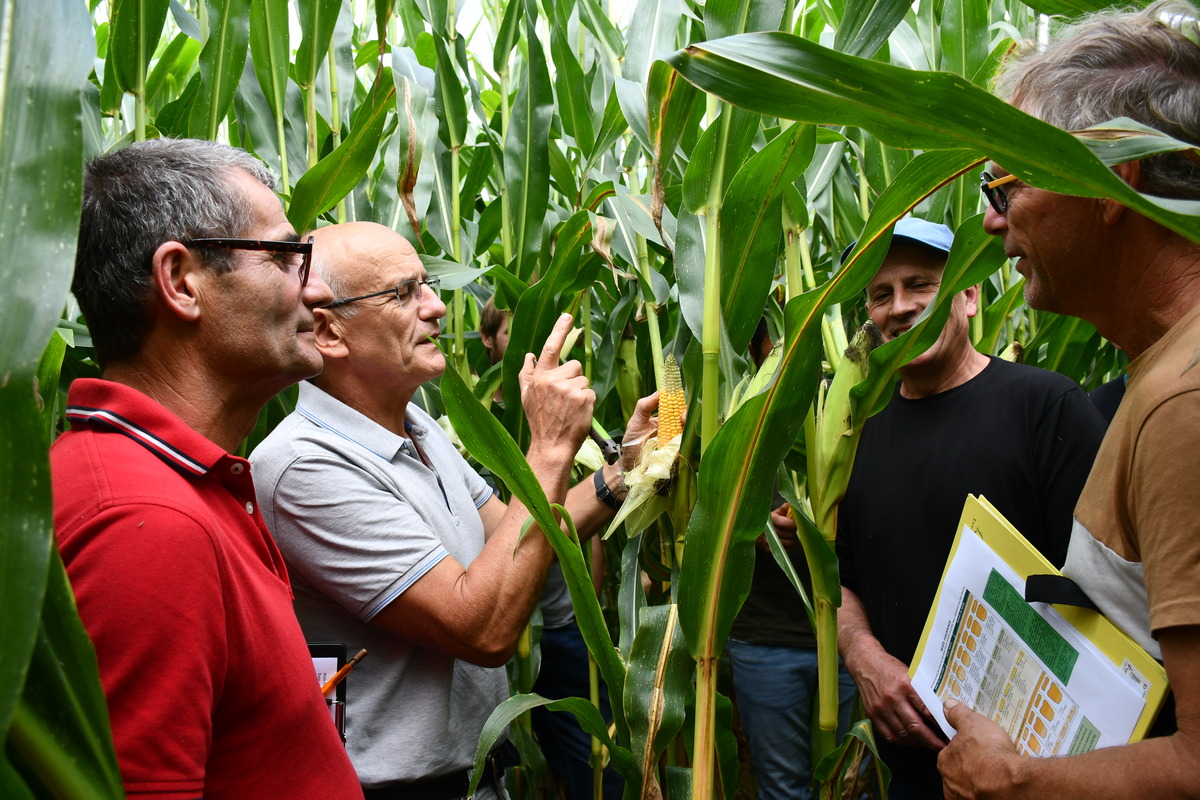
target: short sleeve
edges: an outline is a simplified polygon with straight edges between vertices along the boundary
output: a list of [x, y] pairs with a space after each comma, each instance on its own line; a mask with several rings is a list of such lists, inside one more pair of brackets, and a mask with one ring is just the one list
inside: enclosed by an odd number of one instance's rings
[[1150, 624], [1152, 633], [1171, 626], [1200, 624], [1200, 594], [1195, 591], [1200, 582], [1200, 487], [1200, 424], [1200, 391], [1189, 391], [1175, 396], [1162, 403], [1149, 415], [1137, 436], [1130, 486], [1130, 509], [1144, 570], [1150, 609]]
[[449, 554], [436, 532], [424, 521], [421, 511], [389, 480], [335, 454], [298, 457], [282, 471], [273, 486], [257, 486], [261, 505], [271, 505], [272, 531], [292, 573], [363, 621], [368, 621]]

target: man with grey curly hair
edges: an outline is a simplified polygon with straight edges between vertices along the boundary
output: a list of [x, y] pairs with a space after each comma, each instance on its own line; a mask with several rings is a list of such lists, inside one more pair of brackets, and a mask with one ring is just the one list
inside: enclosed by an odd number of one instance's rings
[[51, 447], [56, 534], [82, 620], [94, 643], [125, 792], [131, 797], [155, 798], [361, 800], [361, 790], [323, 699], [292, 604], [287, 570], [257, 507], [248, 461], [234, 454], [271, 396], [323, 367], [313, 336], [313, 308], [333, 299], [321, 278], [308, 276], [313, 241], [302, 241], [285, 216], [267, 170], [245, 151], [209, 142], [160, 138], [97, 157], [87, 167], [73, 290], [88, 323], [103, 378], [80, 378], [71, 383], [66, 414], [72, 425]]
[[[1069, 757], [1035, 759], [1018, 756], [1005, 731], [956, 701], [946, 702], [946, 717], [958, 733], [938, 757], [947, 798], [1179, 798], [1200, 797], [1200, 481], [1200, 368], [1200, 245], [1111, 199], [1067, 196], [1025, 185], [996, 164], [983, 185], [990, 204], [983, 225], [1002, 241], [1026, 280], [1025, 296], [1032, 307], [1083, 317], [1131, 357], [1127, 393], [1111, 424], [1074, 513], [1074, 527], [1064, 570], [1112, 621], [1164, 663], [1173, 692], [1174, 712], [1161, 714], [1150, 739]], [[1133, 12], [1106, 12], [1085, 19], [1041, 52], [1031, 51], [1010, 67], [998, 86], [1016, 107], [1064, 129], [1075, 130], [1124, 116], [1189, 143], [1200, 143], [1200, 26], [1194, 6], [1172, 0]], [[1200, 200], [1200, 173], [1192, 151], [1136, 160], [1111, 168], [1142, 194], [1182, 200]]]

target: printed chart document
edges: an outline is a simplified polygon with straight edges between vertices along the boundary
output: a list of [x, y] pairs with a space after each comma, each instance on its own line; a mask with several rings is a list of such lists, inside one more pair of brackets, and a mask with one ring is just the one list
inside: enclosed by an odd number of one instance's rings
[[1033, 756], [1072, 755], [1143, 738], [1163, 702], [1167, 686], [1165, 671], [1149, 654], [1094, 610], [1025, 601], [1026, 577], [1036, 574], [1059, 574], [984, 498], [968, 497], [959, 529], [909, 674], [916, 689], [945, 732], [953, 734], [942, 712], [943, 701], [952, 697], [996, 721], [1010, 734], [1019, 752]]

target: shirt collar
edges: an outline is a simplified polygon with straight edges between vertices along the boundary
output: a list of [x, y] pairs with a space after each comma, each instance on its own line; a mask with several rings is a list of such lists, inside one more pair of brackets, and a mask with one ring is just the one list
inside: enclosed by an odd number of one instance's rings
[[109, 429], [129, 437], [175, 468], [193, 475], [205, 475], [223, 459], [232, 458], [225, 450], [190, 427], [160, 403], [132, 387], [106, 380], [90, 378], [79, 378], [72, 382], [69, 390], [66, 417], [72, 422], [72, 428], [88, 427]]
[[[416, 456], [409, 439], [389, 430], [308, 381], [302, 381], [299, 386], [299, 393], [296, 412], [315, 424], [362, 447], [385, 461], [392, 462], [399, 454], [406, 453]], [[406, 423], [405, 427], [410, 436], [420, 437], [425, 433], [419, 419], [415, 425]], [[410, 414], [413, 407], [410, 403], [409, 410]]]

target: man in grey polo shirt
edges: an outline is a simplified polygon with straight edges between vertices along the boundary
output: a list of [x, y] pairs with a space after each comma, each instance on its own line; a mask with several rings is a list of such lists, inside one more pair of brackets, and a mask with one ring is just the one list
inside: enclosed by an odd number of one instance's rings
[[[520, 536], [528, 512], [516, 501], [506, 507], [462, 458], [434, 421], [409, 400], [424, 383], [440, 376], [447, 363], [436, 342], [445, 306], [411, 245], [392, 230], [371, 222], [324, 227], [315, 233], [314, 267], [329, 283], [336, 301], [316, 311], [315, 337], [326, 366], [318, 381], [302, 384], [297, 408], [252, 454], [260, 505], [294, 578], [297, 614], [309, 640], [340, 641], [371, 652], [356, 670], [347, 708], [347, 746], [368, 798], [464, 798], [468, 773], [485, 719], [509, 695], [503, 668], [539, 597], [554, 552], [535, 528]], [[551, 502], [565, 503], [582, 536], [592, 532], [611, 517], [623, 490], [620, 466], [606, 466], [595, 478], [567, 491], [573, 458], [589, 428], [595, 396], [577, 361], [558, 362], [572, 319], [563, 314], [537, 358], [529, 354], [520, 375], [521, 400], [532, 436], [527, 459]], [[626, 442], [638, 441], [653, 429], [654, 397], [643, 400], [628, 427]], [[477, 797], [501, 795], [490, 769]]]

